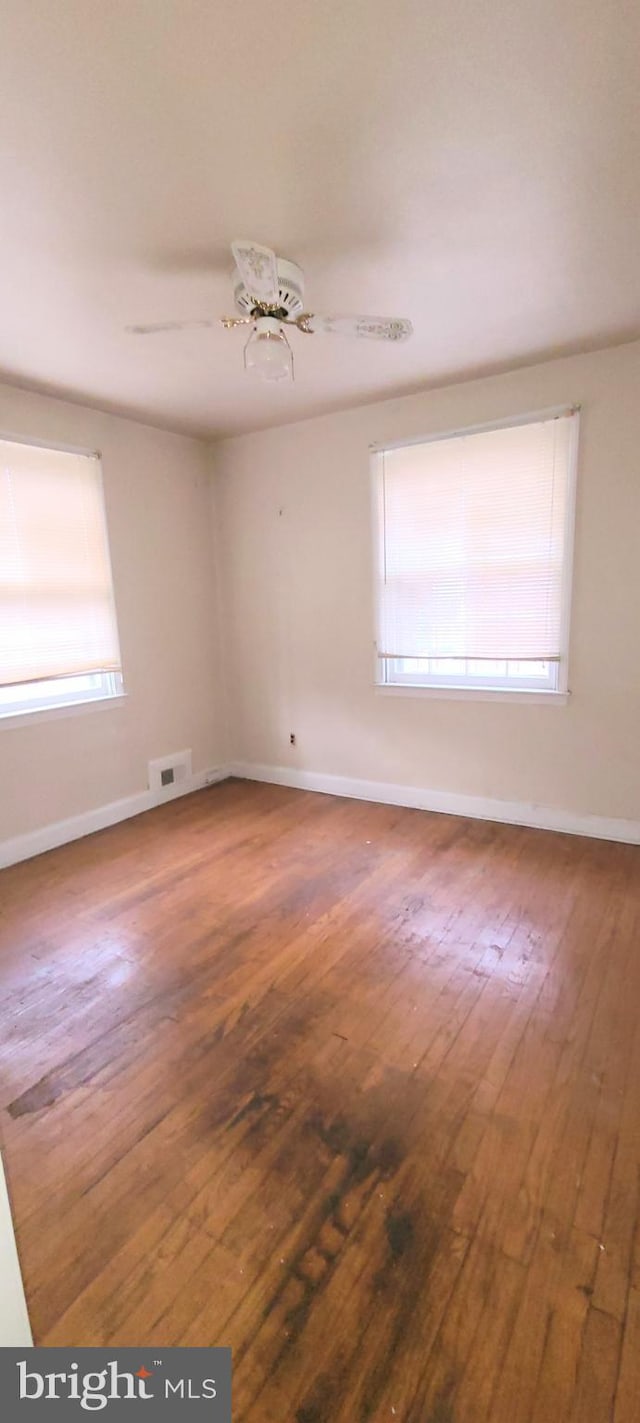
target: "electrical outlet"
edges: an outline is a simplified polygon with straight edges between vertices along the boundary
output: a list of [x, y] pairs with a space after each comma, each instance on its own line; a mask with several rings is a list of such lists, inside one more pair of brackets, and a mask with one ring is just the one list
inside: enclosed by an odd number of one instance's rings
[[296, 743], [296, 735], [293, 731], [290, 734], [290, 745], [295, 747]]

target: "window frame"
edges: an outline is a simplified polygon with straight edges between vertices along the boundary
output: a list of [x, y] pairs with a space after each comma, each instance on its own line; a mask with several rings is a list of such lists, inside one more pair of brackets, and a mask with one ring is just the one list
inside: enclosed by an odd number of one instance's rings
[[[504, 691], [531, 691], [554, 693], [559, 690], [560, 663], [547, 663], [549, 670], [546, 676], [509, 675], [508, 664], [517, 659], [490, 659], [495, 662], [505, 663], [505, 673], [494, 673], [484, 676], [478, 672], [440, 672], [424, 671], [404, 672], [394, 666], [394, 662], [410, 661], [415, 659], [398, 659], [385, 661], [381, 671], [390, 671], [392, 675], [384, 678], [380, 685], [414, 686], [418, 688], [454, 688], [458, 690], [470, 689]], [[459, 658], [456, 662], [474, 663], [481, 659]], [[430, 658], [424, 661], [435, 662], [448, 659]]]
[[[3, 694], [8, 690], [0, 685], [0, 730], [100, 708], [105, 708], [124, 703], [126, 696], [122, 665], [118, 671], [85, 673], [67, 677], [51, 677], [28, 683], [16, 684], [25, 689], [25, 696], [12, 707], [10, 702], [3, 705]], [[99, 468], [99, 485], [104, 518], [112, 597], [119, 644], [119, 622], [115, 590], [101, 450], [0, 430], [0, 441], [91, 458], [97, 460]], [[96, 684], [91, 689], [81, 689], [67, 685], [90, 679]], [[46, 691], [39, 697], [35, 689], [44, 687], [48, 689], [58, 681], [61, 690]], [[34, 690], [34, 697], [29, 697], [28, 690], [31, 686]], [[120, 658], [122, 664], [122, 651], [120, 646]]]
[[[49, 713], [72, 712], [94, 705], [121, 701], [125, 696], [121, 672], [79, 674], [75, 676], [45, 679], [36, 682], [20, 684], [11, 690], [17, 691], [30, 687], [34, 689], [33, 696], [24, 695], [13, 702], [5, 699], [7, 689], [0, 687], [0, 728], [7, 724], [34, 718], [39, 718]], [[77, 683], [92, 681], [93, 687], [80, 689]], [[47, 688], [39, 696], [37, 689]], [[51, 688], [54, 683], [58, 683], [58, 689]]]
[[[499, 701], [564, 705], [569, 701], [569, 652], [577, 498], [578, 452], [581, 404], [567, 403], [477, 424], [453, 428], [428, 434], [377, 442], [369, 446], [372, 536], [373, 647], [374, 689], [383, 694], [467, 700]], [[561, 613], [561, 645], [555, 685], [526, 684], [525, 679], [494, 678], [486, 681], [480, 678], [409, 673], [391, 675], [391, 664], [380, 660], [377, 654], [380, 638], [380, 600], [379, 593], [383, 546], [380, 492], [380, 459], [384, 453], [394, 449], [443, 441], [503, 429], [529, 425], [569, 415], [573, 417], [568, 469]]]

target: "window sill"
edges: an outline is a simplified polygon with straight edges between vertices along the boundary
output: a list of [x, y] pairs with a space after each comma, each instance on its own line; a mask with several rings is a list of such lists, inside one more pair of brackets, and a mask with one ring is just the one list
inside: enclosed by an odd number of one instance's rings
[[566, 706], [570, 699], [570, 691], [523, 690], [495, 689], [475, 687], [444, 687], [395, 684], [375, 684], [376, 693], [388, 696], [411, 697], [451, 700], [499, 702], [526, 704], [544, 704], [556, 706]]
[[0, 714], [0, 730], [29, 725], [102, 710], [106, 710], [123, 705], [127, 698], [127, 693], [121, 692], [115, 695], [66, 703], [58, 706], [35, 708], [14, 713]]

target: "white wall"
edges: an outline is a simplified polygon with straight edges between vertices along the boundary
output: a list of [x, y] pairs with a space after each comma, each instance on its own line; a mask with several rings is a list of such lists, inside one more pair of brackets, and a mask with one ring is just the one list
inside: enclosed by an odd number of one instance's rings
[[[101, 449], [127, 698], [123, 704], [0, 729], [0, 843], [145, 791], [148, 759], [191, 746], [195, 772], [234, 761], [424, 789], [429, 792], [535, 804], [581, 815], [640, 821], [640, 555], [640, 342], [222, 442], [211, 450], [220, 568], [207, 490], [207, 453], [199, 442], [7, 386], [0, 387], [0, 432]], [[574, 401], [582, 404], [569, 704], [565, 707], [388, 697], [373, 686], [369, 444], [472, 424]], [[225, 667], [231, 687], [228, 742], [223, 684]], [[226, 628], [223, 647], [219, 637], [219, 577]]]
[[[232, 754], [237, 760], [515, 802], [539, 803], [577, 814], [640, 820], [640, 343], [381, 403], [224, 442], [212, 448], [215, 494], [220, 516], [227, 630], [226, 649], [231, 681]], [[374, 690], [369, 444], [442, 431], [575, 401], [582, 405], [570, 673], [571, 699], [566, 707], [392, 697]], [[289, 747], [289, 731], [296, 732], [297, 747]]]
[[0, 1292], [0, 1348], [24, 1348], [33, 1344], [19, 1262], [3, 1165], [0, 1156], [0, 1278], [2, 1285]]
[[226, 747], [218, 633], [216, 578], [205, 448], [201, 443], [61, 401], [3, 386], [0, 390], [0, 434], [36, 438], [102, 450], [106, 503], [126, 693], [125, 703], [0, 729], [0, 842], [145, 790], [148, 759], [192, 747], [194, 772], [215, 766], [225, 759]]

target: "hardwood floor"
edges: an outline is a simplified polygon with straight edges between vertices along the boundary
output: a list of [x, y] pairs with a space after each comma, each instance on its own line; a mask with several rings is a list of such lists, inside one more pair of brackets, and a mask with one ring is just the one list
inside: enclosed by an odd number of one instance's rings
[[353, 1423], [394, 1418], [404, 1423], [638, 1423], [640, 1407], [640, 848], [229, 781], [0, 874], [2, 1130], [20, 1252], [35, 1339], [40, 1344], [231, 1344], [234, 1351], [235, 1423]]

